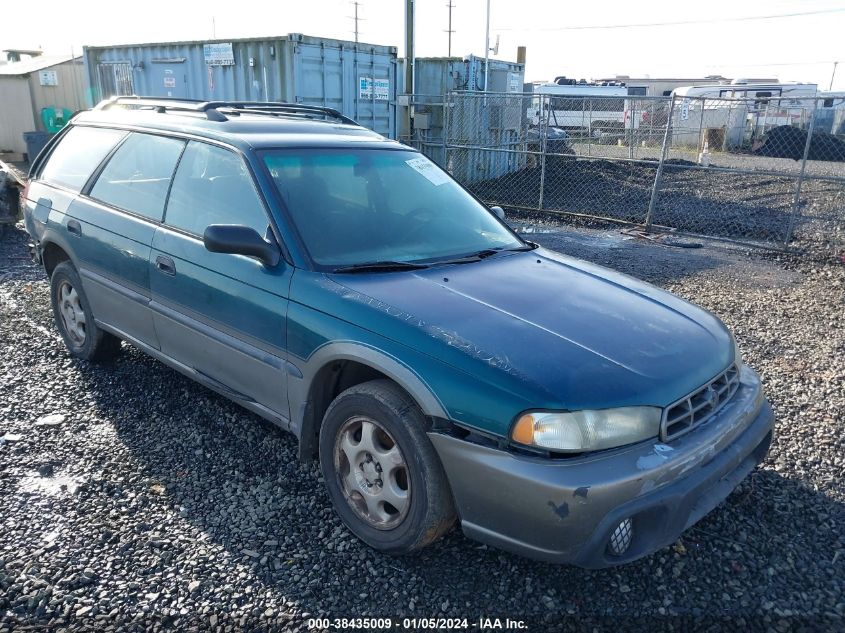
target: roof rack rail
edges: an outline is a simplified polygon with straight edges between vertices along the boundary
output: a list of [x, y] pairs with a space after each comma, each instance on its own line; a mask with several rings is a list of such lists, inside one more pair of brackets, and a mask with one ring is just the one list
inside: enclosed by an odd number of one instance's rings
[[346, 124], [357, 125], [357, 122], [334, 109], [327, 107], [294, 103], [249, 101], [205, 101], [168, 97], [120, 96], [99, 102], [94, 110], [105, 110], [113, 107], [130, 106], [152, 109], [159, 113], [176, 112], [189, 112], [204, 113], [209, 121], [225, 121], [229, 118], [219, 110], [229, 110], [237, 116], [242, 113], [275, 115], [308, 116], [320, 116], [335, 119]]

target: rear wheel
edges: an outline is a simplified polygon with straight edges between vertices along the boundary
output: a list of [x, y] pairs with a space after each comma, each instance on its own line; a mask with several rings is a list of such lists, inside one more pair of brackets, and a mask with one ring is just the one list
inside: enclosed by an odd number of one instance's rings
[[352, 532], [375, 549], [394, 554], [408, 553], [431, 543], [448, 530], [454, 522], [455, 512], [446, 477], [435, 451], [425, 433], [426, 423], [424, 415], [406, 393], [389, 380], [377, 380], [348, 388], [336, 398], [326, 413], [320, 433], [320, 464], [335, 510]]
[[63, 261], [57, 265], [51, 276], [51, 300], [55, 323], [69, 351], [75, 357], [91, 361], [105, 360], [114, 357], [120, 350], [120, 339], [100, 329], [94, 321], [89, 303], [85, 294], [77, 271], [69, 261]]

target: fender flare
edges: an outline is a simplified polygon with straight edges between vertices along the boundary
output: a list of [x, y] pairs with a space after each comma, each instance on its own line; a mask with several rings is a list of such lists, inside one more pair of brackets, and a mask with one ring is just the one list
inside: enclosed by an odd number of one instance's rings
[[314, 381], [319, 371], [329, 364], [336, 361], [354, 361], [370, 367], [382, 373], [408, 392], [427, 417], [448, 418], [446, 408], [423, 378], [407, 365], [391, 354], [370, 345], [355, 341], [334, 341], [325, 344], [314, 351], [303, 364], [291, 363], [288, 390], [291, 415], [291, 429], [297, 436], [299, 440], [300, 459], [307, 461], [312, 456], [315, 449], [315, 432], [322, 420], [316, 420], [311, 409], [310, 395], [314, 386]]
[[48, 245], [52, 244], [58, 247], [67, 254], [68, 258], [76, 269], [79, 270], [76, 256], [74, 252], [66, 238], [53, 228], [48, 226], [44, 231], [38, 243], [39, 252], [39, 256], [42, 262], [42, 266], [46, 267], [43, 259], [45, 251]]

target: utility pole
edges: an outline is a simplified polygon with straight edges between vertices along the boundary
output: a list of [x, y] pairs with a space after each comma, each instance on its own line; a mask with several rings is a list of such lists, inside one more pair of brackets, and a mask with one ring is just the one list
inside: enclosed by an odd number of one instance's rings
[[452, 9], [456, 6], [451, 1], [446, 5], [448, 8], [448, 27], [447, 31], [448, 37], [448, 51], [447, 56], [451, 58], [451, 52], [452, 34], [455, 32], [452, 28]]
[[833, 68], [829, 87], [829, 91], [832, 91], [832, 89], [836, 72], [838, 64], [838, 61], [834, 61], [833, 64]]
[[489, 55], [490, 49], [489, 45], [490, 25], [490, 0], [487, 0], [486, 7], [486, 19], [485, 42], [485, 56], [484, 79], [484, 91], [488, 92], [489, 62]]
[[414, 94], [414, 70], [415, 42], [414, 25], [415, 27], [415, 0], [406, 0], [405, 7], [405, 54], [406, 58], [405, 69], [405, 93], [409, 95]]
[[352, 18], [354, 21], [354, 40], [357, 44], [359, 41], [359, 23], [358, 8], [361, 3], [357, 1], [353, 1], [352, 3], [354, 6], [354, 17]]

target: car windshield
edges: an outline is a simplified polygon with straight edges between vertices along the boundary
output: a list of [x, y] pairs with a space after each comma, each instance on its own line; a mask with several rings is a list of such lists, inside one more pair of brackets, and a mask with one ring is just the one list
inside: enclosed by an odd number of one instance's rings
[[432, 161], [417, 152], [396, 150], [344, 149], [298, 149], [264, 151], [263, 159], [311, 257], [321, 267], [330, 269], [379, 262], [429, 263], [468, 256], [480, 252], [525, 247], [523, 243], [487, 210]]

